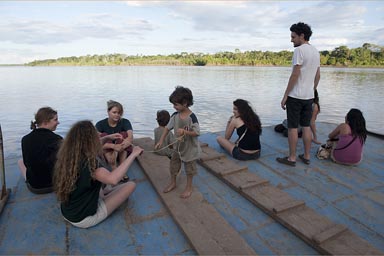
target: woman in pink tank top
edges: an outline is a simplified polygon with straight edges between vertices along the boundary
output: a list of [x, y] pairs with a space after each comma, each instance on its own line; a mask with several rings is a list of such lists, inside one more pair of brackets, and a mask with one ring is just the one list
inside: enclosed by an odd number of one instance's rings
[[332, 150], [331, 157], [334, 162], [342, 164], [353, 165], [359, 164], [362, 160], [363, 148], [367, 136], [367, 132], [364, 118], [362, 112], [358, 109], [351, 109], [347, 114], [345, 118], [345, 122], [336, 127], [328, 136], [330, 140], [337, 140], [336, 144]]

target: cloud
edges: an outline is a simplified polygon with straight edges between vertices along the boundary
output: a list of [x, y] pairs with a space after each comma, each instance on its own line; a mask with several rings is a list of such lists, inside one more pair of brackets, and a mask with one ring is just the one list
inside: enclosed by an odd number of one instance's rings
[[349, 3], [345, 1], [333, 2], [325, 1], [315, 4], [317, 5], [303, 7], [292, 13], [294, 16], [299, 17], [304, 21], [310, 22], [313, 26], [320, 28], [324, 28], [333, 30], [348, 29], [358, 29], [362, 27], [364, 23], [362, 19], [367, 10], [365, 7], [357, 2]]
[[150, 1], [151, 0], [139, 1], [132, 1], [128, 0], [130, 1], [123, 1], [126, 5], [136, 7], [142, 7], [158, 5], [163, 5], [164, 3], [164, 1], [158, 1], [154, 0]]
[[311, 24], [313, 31], [311, 42], [320, 50], [331, 50], [341, 45], [345, 45], [351, 48], [360, 46], [364, 43], [382, 44], [384, 36], [382, 5], [379, 1], [227, 1], [169, 1], [165, 1], [89, 2], [78, 4], [76, 9], [72, 3], [60, 9], [56, 3], [39, 5], [33, 4], [26, 8], [24, 4], [15, 9], [10, 7], [7, 11], [0, 9], [0, 47], [4, 58], [10, 59], [17, 51], [3, 51], [7, 49], [30, 48], [28, 59], [54, 58], [58, 56], [67, 56], [115, 52], [133, 54], [165, 54], [183, 52], [197, 52], [214, 53], [220, 51], [232, 51], [237, 48], [242, 51], [253, 50], [269, 51], [292, 50], [289, 28], [291, 24], [301, 21]]
[[134, 36], [139, 38], [144, 32], [154, 30], [155, 26], [145, 19], [129, 19], [107, 14], [94, 14], [87, 15], [79, 20], [67, 23], [61, 23], [61, 24], [43, 20], [32, 20], [16, 18], [3, 19], [0, 22], [0, 41], [6, 41], [18, 44], [40, 44], [47, 45], [71, 42], [87, 38], [104, 39], [121, 39]]
[[190, 1], [188, 2], [168, 2], [162, 6], [170, 9], [170, 14], [173, 18], [185, 20], [190, 23], [196, 31], [216, 32], [221, 32], [235, 34], [244, 34], [255, 36], [262, 34], [266, 37], [268, 37], [267, 33], [288, 31], [289, 26], [294, 23], [300, 21], [308, 23], [313, 27], [314, 31], [327, 30], [331, 33], [339, 34], [340, 28], [349, 33], [353, 30], [359, 30], [364, 29], [364, 21], [363, 17], [368, 9], [358, 2], [338, 1], [310, 1], [302, 4], [280, 1]]
[[42, 52], [38, 51], [34, 51], [30, 49], [22, 48], [23, 49], [9, 48], [1, 48], [0, 63], [13, 64], [28, 63], [26, 62], [40, 58], [45, 55]]
[[192, 2], [187, 2], [171, 4], [166, 6], [172, 10], [171, 15], [176, 18], [185, 20], [191, 23], [193, 27], [196, 31], [203, 31], [233, 33], [235, 34], [240, 33], [249, 34], [251, 35], [260, 33], [267, 26], [271, 28], [282, 25], [278, 22], [285, 15], [278, 6], [278, 3], [274, 2], [260, 2], [254, 1], [250, 2], [246, 1], [190, 1]]

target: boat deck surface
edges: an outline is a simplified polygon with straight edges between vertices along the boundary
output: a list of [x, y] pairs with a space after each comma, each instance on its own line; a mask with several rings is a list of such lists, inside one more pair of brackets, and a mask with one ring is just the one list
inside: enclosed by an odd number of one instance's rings
[[[197, 253], [191, 241], [182, 230], [137, 161], [133, 165], [128, 172], [129, 177], [137, 182], [136, 190], [127, 202], [103, 222], [96, 226], [86, 230], [73, 227], [64, 221], [54, 194], [36, 195], [29, 192], [20, 176], [16, 157], [5, 161], [7, 187], [13, 189], [0, 217], [0, 254], [130, 254], [193, 255]], [[384, 150], [382, 138], [368, 136], [362, 163], [357, 166], [337, 165], [328, 160], [319, 160], [314, 156], [318, 145], [312, 145], [311, 152], [313, 157], [309, 166], [298, 161], [295, 168], [276, 163], [275, 157], [286, 155], [288, 150], [287, 139], [274, 131], [272, 127], [265, 127], [261, 137], [262, 151], [260, 159], [253, 161], [233, 161], [238, 164], [247, 166], [249, 171], [264, 179], [269, 180], [270, 184], [280, 189], [296, 199], [304, 201], [306, 205], [319, 214], [326, 217], [336, 224], [341, 224], [382, 252], [384, 252], [384, 167]], [[198, 174], [194, 179], [194, 191], [200, 194], [242, 238], [256, 254], [263, 255], [314, 255], [319, 254], [316, 250], [222, 181], [201, 165], [198, 165]], [[206, 143], [217, 152], [227, 154], [216, 144], [216, 136], [223, 132], [202, 134], [199, 139], [202, 143]], [[327, 135], [336, 125], [318, 122], [318, 136], [321, 141], [325, 141]], [[302, 153], [302, 141], [298, 142], [298, 153]], [[179, 177], [185, 177], [183, 173]]]

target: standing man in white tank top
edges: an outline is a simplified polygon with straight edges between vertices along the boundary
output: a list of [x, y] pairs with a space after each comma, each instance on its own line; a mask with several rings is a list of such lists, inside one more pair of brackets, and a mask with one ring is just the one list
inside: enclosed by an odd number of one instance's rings
[[304, 149], [304, 154], [299, 155], [300, 160], [306, 164], [310, 164], [310, 150], [312, 138], [310, 123], [312, 112], [312, 106], [314, 95], [314, 91], [317, 87], [320, 79], [320, 56], [318, 50], [308, 42], [312, 34], [311, 27], [304, 23], [300, 22], [290, 27], [291, 35], [291, 41], [295, 48], [292, 63], [292, 72], [290, 77], [283, 97], [281, 103], [281, 107], [287, 111], [288, 129], [289, 156], [276, 158], [277, 161], [283, 164], [294, 166], [296, 165], [296, 150], [298, 139], [298, 125], [302, 126]]

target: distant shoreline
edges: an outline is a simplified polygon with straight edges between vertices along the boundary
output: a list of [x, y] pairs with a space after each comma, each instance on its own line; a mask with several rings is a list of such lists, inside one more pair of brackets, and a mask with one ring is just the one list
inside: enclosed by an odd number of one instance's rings
[[[138, 66], [144, 66], [142, 67], [149, 66], [157, 66], [162, 67], [160, 66], [168, 67], [172, 66], [179, 67], [290, 67], [290, 65], [232, 65], [234, 64], [228, 65], [207, 65], [201, 66], [191, 65], [187, 65], [155, 64], [144, 64], [146, 65], [141, 64], [133, 65], [135, 64], [125, 65], [56, 65], [37, 65], [33, 66], [26, 64], [0, 64], [0, 67], [55, 67], [113, 67], [118, 66], [122, 67], [127, 66], [125, 67], [133, 66], [131, 67]], [[384, 69], [384, 66], [350, 66], [328, 65], [321, 65], [321, 67], [334, 68], [373, 68]]]
[[[292, 65], [293, 51], [284, 50], [277, 52], [252, 50], [243, 52], [237, 49], [233, 52], [229, 51], [219, 52], [211, 54], [196, 52], [190, 53], [184, 52], [166, 55], [143, 55], [139, 54], [135, 55], [130, 55], [118, 53], [97, 55], [98, 54], [91, 55], [63, 57], [52, 59], [35, 60], [27, 63], [19, 64], [0, 64], [0, 66], [233, 66], [256, 67], [289, 67]], [[384, 68], [384, 47], [374, 44], [364, 43], [361, 47], [350, 49], [345, 46], [338, 47], [331, 51], [319, 51], [320, 63], [321, 67], [356, 68]]]

